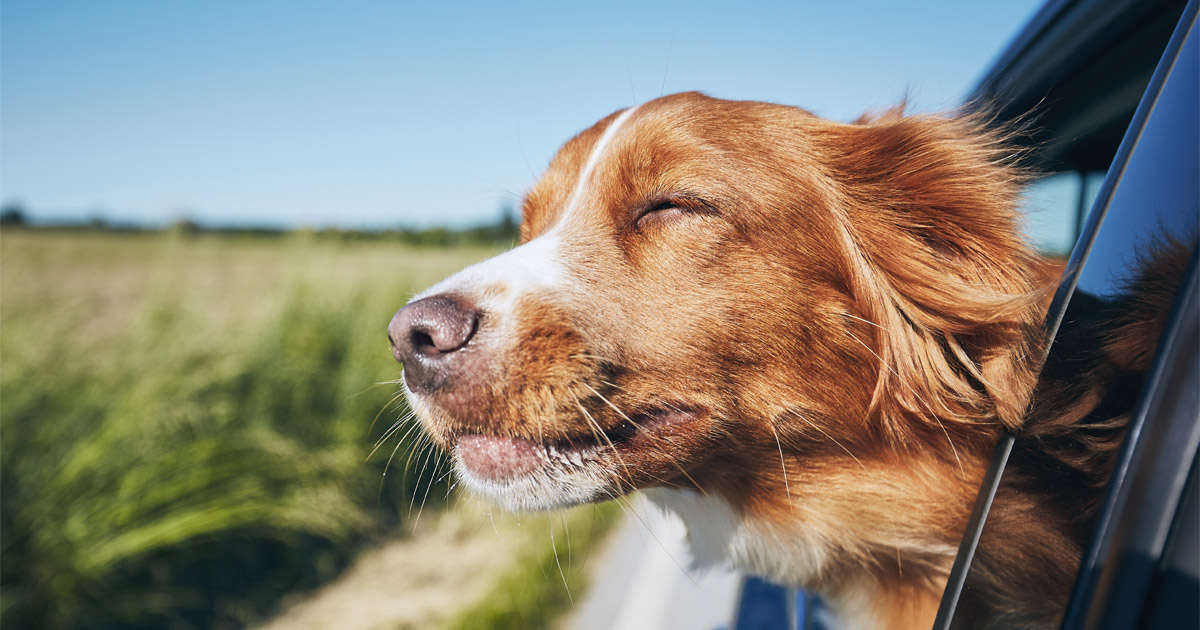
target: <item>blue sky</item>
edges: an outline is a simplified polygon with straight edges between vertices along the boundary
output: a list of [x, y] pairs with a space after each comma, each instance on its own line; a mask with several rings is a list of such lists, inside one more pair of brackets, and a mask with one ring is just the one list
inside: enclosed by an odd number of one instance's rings
[[0, 5], [0, 202], [19, 201], [38, 219], [102, 214], [110, 218], [160, 224], [185, 215], [210, 223], [340, 226], [463, 225], [496, 219], [504, 202], [515, 204], [563, 141], [613, 110], [669, 92], [698, 89], [718, 97], [786, 102], [843, 121], [907, 97], [916, 110], [953, 108], [1041, 3], [1036, 0], [993, 2], [645, 2], [564, 3], [448, 2], [161, 1], [5, 0]]

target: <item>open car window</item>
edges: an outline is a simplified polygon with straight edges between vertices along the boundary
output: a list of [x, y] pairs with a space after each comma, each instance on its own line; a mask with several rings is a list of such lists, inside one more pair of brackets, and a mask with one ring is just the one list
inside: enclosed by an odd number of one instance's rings
[[[1110, 444], [1106, 461], [1043, 468], [1042, 479], [1014, 479], [1009, 466], [997, 492], [1021, 492], [1022, 487], [1063, 483], [1065, 476], [1113, 471], [1088, 481], [1109, 484], [1106, 498], [1101, 506], [1065, 505], [1056, 518], [1071, 517], [1071, 512], [1098, 511], [1091, 541], [1073, 584], [1048, 585], [1048, 589], [1069, 589], [1070, 597], [1063, 598], [1063, 627], [1141, 627], [1176, 601], [1160, 592], [1172, 558], [1185, 558], [1180, 549], [1195, 548], [1195, 526], [1186, 524], [1185, 490], [1192, 493], [1197, 440], [1195, 367], [1196, 361], [1195, 264], [1200, 195], [1197, 182], [1200, 171], [1200, 84], [1200, 47], [1194, 3], [1186, 9], [1101, 186], [1048, 317], [1048, 330], [1056, 332], [1033, 404], [1032, 421], [1040, 414], [1072, 414], [1072, 420], [1086, 426], [1085, 439]], [[1018, 437], [1011, 453], [1014, 460], [1087, 452], [1074, 436], [1056, 444], [1053, 436], [1039, 435], [1033, 439]], [[1174, 567], [1175, 587], [1188, 594], [1187, 565]], [[1180, 609], [1195, 618], [1195, 576], [1191, 577], [1190, 605]], [[989, 532], [985, 523], [979, 551], [986, 556]], [[973, 578], [967, 574], [963, 597], [971, 597]], [[969, 619], [954, 619], [949, 627], [971, 627]], [[1014, 579], [1038, 579], [1044, 576], [1021, 576]]]

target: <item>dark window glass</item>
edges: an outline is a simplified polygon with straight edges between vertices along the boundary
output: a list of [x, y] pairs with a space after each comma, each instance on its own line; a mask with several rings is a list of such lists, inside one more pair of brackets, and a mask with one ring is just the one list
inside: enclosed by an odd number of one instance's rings
[[[1108, 472], [1119, 457], [1128, 419], [1137, 405], [1164, 326], [1174, 306], [1174, 296], [1194, 254], [1200, 210], [1200, 44], [1194, 23], [1141, 129], [1130, 129], [1128, 160], [1114, 164], [1102, 189], [1113, 191], [1100, 197], [1093, 212], [1100, 223], [1089, 250], [1075, 254], [1081, 266], [1076, 287], [1069, 302], [1040, 380], [1025, 434], [1018, 437], [964, 590], [963, 599], [1020, 613], [1021, 602], [1005, 599], [1004, 585], [988, 574], [989, 558], [1001, 553], [1031, 555], [1030, 568], [1047, 566], [1032, 558], [1075, 558], [1086, 548], [1105, 500]], [[1074, 580], [1076, 565], [1056, 573], [1006, 577], [1040, 584], [1047, 600], [1064, 607]], [[1087, 193], [1078, 176], [1072, 185], [1065, 175], [1035, 185], [1034, 198], [1059, 185], [1061, 198]], [[1022, 541], [1004, 540], [988, 526], [1004, 518], [1009, 532], [1015, 520], [1025, 524], [1027, 534]], [[1053, 622], [1054, 615], [1029, 604], [1030, 621]], [[1057, 217], [1057, 246], [1066, 242], [1068, 218]], [[970, 620], [956, 620], [961, 627], [969, 627]]]

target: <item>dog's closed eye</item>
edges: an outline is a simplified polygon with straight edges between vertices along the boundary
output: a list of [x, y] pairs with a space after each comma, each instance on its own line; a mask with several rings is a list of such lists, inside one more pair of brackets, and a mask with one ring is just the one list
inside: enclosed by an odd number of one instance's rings
[[684, 195], [672, 195], [652, 199], [640, 205], [633, 214], [633, 221], [635, 228], [640, 230], [657, 225], [665, 225], [691, 215], [704, 215], [715, 214], [715, 208], [709, 203], [701, 199]]

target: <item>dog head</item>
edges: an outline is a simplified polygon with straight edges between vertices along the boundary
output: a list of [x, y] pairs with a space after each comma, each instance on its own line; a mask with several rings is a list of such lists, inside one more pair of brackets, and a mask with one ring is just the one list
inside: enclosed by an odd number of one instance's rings
[[897, 111], [851, 124], [828, 122], [796, 108], [763, 103], [725, 101], [692, 93], [672, 95], [614, 113], [565, 143], [524, 201], [519, 247], [456, 274], [418, 296], [395, 315], [388, 329], [412, 407], [435, 441], [450, 451], [468, 488], [516, 510], [557, 508], [649, 487], [693, 488], [749, 510], [753, 502], [783, 501], [783, 492], [760, 491], [795, 483], [832, 462], [863, 466], [908, 452], [952, 462], [962, 449], [984, 449], [1003, 423], [1016, 423], [1030, 379], [1023, 368], [1024, 328], [1036, 320], [1029, 255], [1019, 238], [1014, 211], [1020, 183], [1003, 142], [974, 118], [903, 117]]

